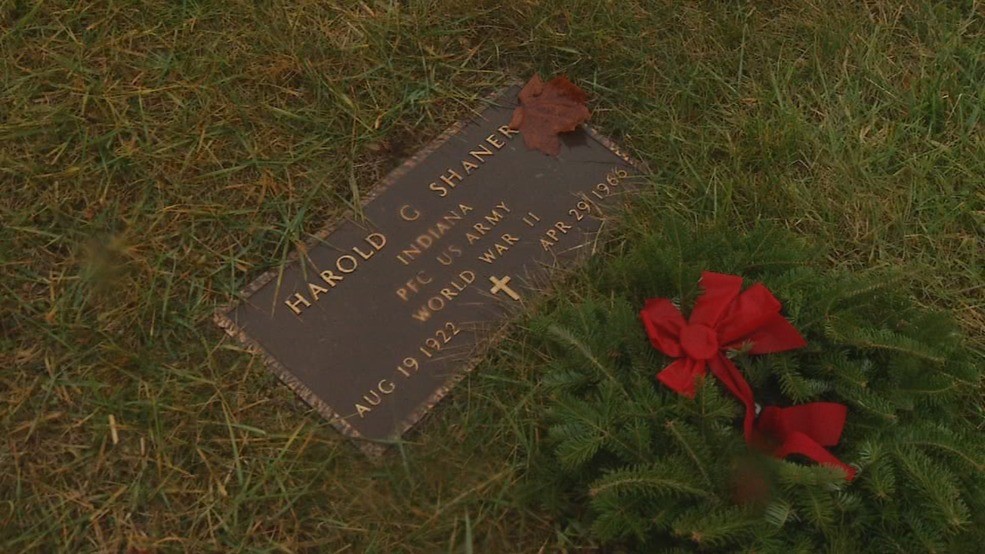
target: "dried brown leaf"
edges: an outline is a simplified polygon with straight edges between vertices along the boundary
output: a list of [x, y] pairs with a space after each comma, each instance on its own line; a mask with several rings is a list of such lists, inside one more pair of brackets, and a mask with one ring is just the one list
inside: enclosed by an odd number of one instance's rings
[[560, 151], [559, 134], [576, 130], [578, 125], [588, 120], [590, 113], [586, 105], [588, 95], [564, 76], [557, 77], [546, 83], [536, 73], [519, 93], [520, 106], [516, 108], [509, 126], [513, 129], [520, 131], [528, 148], [538, 150], [549, 155], [558, 155]]

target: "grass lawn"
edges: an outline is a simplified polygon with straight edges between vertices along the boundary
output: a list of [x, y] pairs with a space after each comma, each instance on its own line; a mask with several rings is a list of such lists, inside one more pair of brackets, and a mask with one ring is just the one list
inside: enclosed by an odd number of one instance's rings
[[594, 124], [655, 169], [649, 180], [661, 210], [695, 222], [719, 221], [739, 229], [770, 219], [831, 250], [830, 265], [852, 268], [898, 266], [921, 304], [953, 310], [976, 348], [985, 348], [983, 213], [985, 209], [985, 12], [980, 2], [879, 2], [471, 1], [164, 2], [0, 0], [0, 435], [0, 552], [176, 551], [203, 552], [551, 552], [584, 546], [530, 504], [521, 485], [529, 453], [538, 444], [543, 397], [521, 327], [380, 465], [373, 465], [211, 322], [211, 313], [257, 275], [281, 263], [299, 241], [360, 200], [379, 178], [513, 77], [566, 74], [590, 94]]

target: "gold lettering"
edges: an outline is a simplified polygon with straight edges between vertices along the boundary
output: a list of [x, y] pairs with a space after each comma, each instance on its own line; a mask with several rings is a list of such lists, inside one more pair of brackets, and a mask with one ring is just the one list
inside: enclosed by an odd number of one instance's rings
[[385, 394], [391, 394], [395, 389], [395, 385], [391, 380], [384, 379], [379, 382], [377, 386], [378, 389]]
[[432, 314], [426, 306], [421, 306], [417, 312], [411, 316], [418, 321], [425, 322], [429, 320]]
[[474, 150], [469, 152], [469, 155], [475, 159], [483, 163], [485, 162], [484, 156], [491, 156], [495, 153], [486, 146], [480, 144], [481, 150]]
[[410, 263], [404, 260], [403, 256], [407, 256], [411, 260], [416, 259], [413, 257], [422, 253], [421, 249], [416, 246], [412, 244], [406, 249], [402, 250], [401, 255], [398, 255], [398, 259], [400, 259], [406, 266]]
[[377, 406], [383, 401], [379, 394], [376, 390], [371, 390], [369, 394], [363, 395], [362, 400], [363, 400], [372, 406]]
[[[498, 135], [494, 133], [487, 136], [482, 143], [478, 144], [474, 149], [468, 151], [469, 158], [460, 161], [461, 168], [465, 176], [470, 175], [486, 162], [486, 158], [490, 157], [505, 146], [505, 141], [511, 140], [519, 131], [511, 129], [507, 124], [497, 128]], [[463, 181], [463, 175], [450, 168], [436, 180], [429, 183], [428, 188], [436, 193], [441, 197], [445, 197]], [[407, 221], [411, 221], [410, 217], [416, 218], [413, 213], [408, 212], [405, 214], [402, 207], [400, 216]], [[491, 149], [491, 145], [495, 150]]]
[[502, 235], [500, 238], [502, 242], [498, 242], [479, 255], [479, 259], [486, 263], [491, 264], [509, 250], [510, 247], [519, 241], [519, 238], [513, 235], [507, 233]]
[[420, 322], [428, 321], [433, 314], [443, 309], [458, 296], [467, 289], [469, 285], [475, 282], [476, 278], [475, 272], [471, 270], [463, 270], [450, 282], [445, 286], [439, 289], [437, 294], [431, 297], [410, 316]]
[[420, 288], [419, 286], [428, 284], [432, 282], [432, 278], [427, 276], [423, 270], [418, 272], [416, 276], [410, 280], [407, 281], [404, 286], [397, 289], [396, 292], [399, 298], [406, 302], [412, 294], [419, 292]]
[[438, 197], [444, 197], [448, 195], [448, 191], [447, 188], [443, 187], [435, 182], [429, 183], [429, 189], [438, 192]]
[[[336, 260], [336, 266], [339, 271], [344, 274], [348, 274], [353, 272], [357, 269], [358, 265], [357, 261], [354, 256], [348, 255], [343, 255]], [[343, 267], [343, 261], [349, 262], [349, 267]]]
[[311, 306], [310, 302], [299, 293], [295, 293], [292, 298], [296, 300], [292, 303], [291, 299], [285, 300], [285, 304], [297, 315], [300, 315], [303, 309]]
[[454, 189], [457, 185], [456, 181], [461, 182], [463, 178], [462, 175], [450, 168], [449, 168], [445, 175], [439, 176], [440, 180], [450, 187]]
[[461, 248], [455, 245], [451, 245], [441, 254], [436, 258], [441, 264], [446, 266], [451, 265], [456, 257], [461, 257], [462, 253]]
[[323, 281], [331, 287], [333, 287], [339, 282], [343, 280], [342, 276], [335, 275], [334, 271], [328, 270], [320, 272], [320, 276]]
[[494, 226], [502, 220], [503, 216], [500, 212], [496, 210], [492, 210], [490, 215], [484, 217], [484, 219], [490, 226]]
[[355, 407], [360, 418], [363, 418], [365, 413], [371, 412], [371, 408], [368, 408], [362, 405], [357, 403]]
[[412, 207], [409, 205], [404, 205], [399, 209], [399, 214], [402, 219], [406, 221], [414, 221], [420, 218], [421, 214], [417, 209]]
[[376, 249], [367, 253], [360, 250], [358, 246], [357, 247], [353, 247], [353, 251], [357, 254], [364, 260], [368, 260], [376, 253]]
[[511, 129], [508, 125], [503, 125], [498, 128], [498, 131], [502, 134], [507, 138], [512, 138], [513, 135], [519, 134], [519, 130], [515, 130]]
[[377, 251], [382, 250], [385, 245], [387, 241], [385, 235], [378, 233], [374, 233], [368, 234], [365, 240], [371, 246]]
[[373, 250], [369, 252], [364, 252], [357, 246], [353, 247], [352, 251], [359, 255], [364, 260], [370, 259], [374, 254], [382, 249], [386, 244], [386, 238], [383, 234], [374, 232], [368, 235], [364, 238], [364, 242], [373, 248]]
[[[308, 289], [311, 301], [300, 293], [296, 293], [283, 302], [298, 316], [305, 308], [310, 307], [312, 302], [316, 302], [344, 279], [344, 275], [338, 275], [332, 270], [323, 270], [318, 273], [319, 277], [329, 287], [327, 288], [316, 282], [307, 283]], [[373, 249], [369, 250], [359, 246], [354, 246], [350, 249], [363, 260], [369, 260], [386, 245], [387, 241], [385, 234], [374, 232], [365, 237], [364, 242]], [[350, 274], [357, 270], [360, 262], [355, 256], [348, 254], [337, 257], [335, 261], [336, 270], [343, 274]]]
[[421, 235], [416, 238], [413, 243], [403, 250], [397, 255], [397, 259], [405, 265], [409, 265], [411, 261], [415, 260], [418, 256], [431, 247], [449, 231], [468, 213], [474, 209], [470, 206], [465, 204], [459, 204], [457, 209], [450, 210], [437, 221], [433, 226], [429, 228]]
[[316, 302], [319, 298], [320, 293], [327, 293], [329, 290], [313, 283], [308, 284], [310, 294]]
[[439, 293], [447, 300], [451, 300], [459, 294], [458, 292], [454, 292], [447, 288], [442, 288]]

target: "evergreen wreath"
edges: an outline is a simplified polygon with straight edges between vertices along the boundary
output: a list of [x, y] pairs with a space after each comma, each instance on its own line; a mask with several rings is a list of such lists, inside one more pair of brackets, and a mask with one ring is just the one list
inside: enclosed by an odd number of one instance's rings
[[[785, 231], [764, 226], [744, 235], [723, 227], [699, 229], [671, 222], [632, 244], [626, 253], [598, 265], [597, 283], [530, 322], [545, 358], [545, 382], [550, 394], [547, 447], [534, 454], [530, 479], [531, 493], [564, 521], [568, 531], [620, 551], [783, 552], [976, 552], [985, 526], [985, 448], [972, 420], [980, 402], [980, 356], [968, 349], [951, 316], [919, 308], [904, 291], [903, 278], [875, 272], [855, 274], [825, 269], [818, 253]], [[655, 375], [673, 361], [651, 345], [639, 317], [646, 298], [670, 298], [687, 315], [700, 295], [699, 278], [705, 270], [741, 275], [747, 284], [762, 283], [783, 303], [783, 314], [806, 339], [805, 347], [761, 356], [729, 352], [762, 405], [791, 406], [814, 402], [844, 403], [849, 414], [839, 443], [828, 450], [858, 472], [851, 481], [844, 470], [793, 455], [781, 460], [749, 447], [743, 437], [743, 407], [715, 377], [697, 378], [693, 399], [676, 393], [658, 382]]]

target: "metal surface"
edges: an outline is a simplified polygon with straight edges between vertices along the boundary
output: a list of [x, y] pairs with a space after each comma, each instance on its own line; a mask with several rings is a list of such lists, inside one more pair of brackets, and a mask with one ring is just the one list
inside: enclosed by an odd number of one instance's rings
[[509, 87], [474, 120], [457, 124], [390, 174], [374, 190], [359, 222], [348, 218], [318, 234], [283, 268], [265, 273], [245, 290], [239, 303], [216, 312], [216, 323], [260, 355], [285, 383], [347, 435], [358, 440], [366, 453], [377, 453], [414, 424], [473, 367], [513, 315], [534, 300], [548, 284], [553, 272], [590, 253], [604, 213], [621, 204], [641, 170], [610, 142], [587, 128], [565, 135], [560, 156], [549, 157], [525, 147], [521, 136], [507, 129], [519, 87]]

